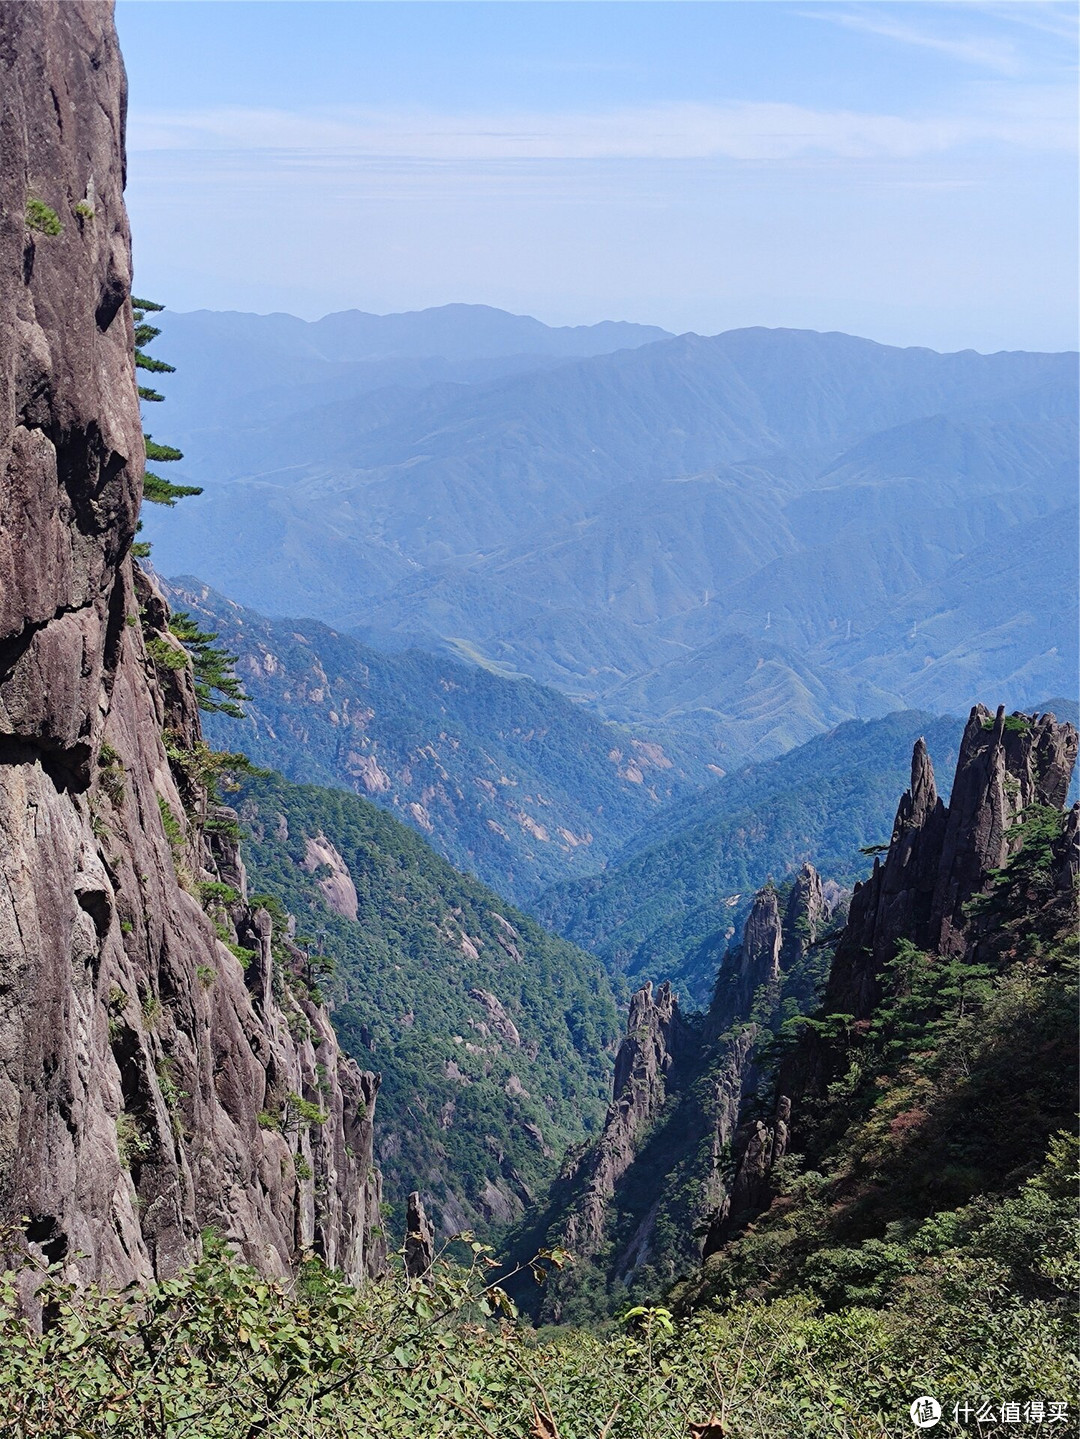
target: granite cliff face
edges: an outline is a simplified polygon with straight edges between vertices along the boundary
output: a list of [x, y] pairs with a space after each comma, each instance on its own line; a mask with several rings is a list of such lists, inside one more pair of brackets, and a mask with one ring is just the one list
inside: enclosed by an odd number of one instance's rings
[[1070, 724], [1058, 724], [1053, 715], [1006, 715], [1003, 706], [993, 715], [981, 704], [972, 708], [963, 737], [948, 808], [937, 795], [932, 762], [921, 739], [914, 748], [910, 786], [900, 802], [885, 862], [876, 861], [869, 881], [855, 888], [847, 928], [836, 955], [825, 999], [827, 1009], [864, 1019], [880, 996], [882, 971], [901, 938], [942, 955], [962, 954], [968, 945], [970, 926], [964, 915], [965, 905], [986, 886], [988, 875], [1001, 867], [1018, 846], [1017, 818], [1033, 804], [1062, 808], [1077, 755], [1078, 735]]
[[[910, 786], [900, 801], [889, 849], [865, 883], [855, 887], [847, 921], [836, 945], [818, 1023], [808, 1028], [779, 1070], [773, 1091], [774, 1114], [770, 1124], [757, 1117], [745, 1125], [735, 1156], [735, 1175], [726, 1207], [720, 1210], [705, 1247], [706, 1256], [718, 1253], [738, 1228], [767, 1208], [776, 1193], [770, 1170], [789, 1148], [798, 1148], [813, 1166], [843, 1131], [830, 1118], [826, 1086], [851, 1064], [849, 1045], [880, 1020], [882, 1001], [895, 1001], [911, 985], [889, 969], [903, 943], [913, 946], [940, 967], [957, 958], [971, 965], [990, 959], [986, 973], [1001, 969], [1010, 917], [980, 909], [978, 902], [1024, 845], [1024, 821], [1041, 811], [1056, 816], [1060, 830], [1045, 861], [1051, 871], [1050, 898], [1037, 896], [1042, 884], [1029, 885], [1023, 899], [1032, 908], [1024, 927], [1037, 928], [1040, 910], [1072, 904], [1080, 865], [1080, 806], [1062, 815], [1080, 740], [1073, 725], [1058, 723], [1053, 715], [994, 714], [979, 704], [972, 709], [961, 744], [949, 806], [938, 797], [931, 760], [921, 738], [914, 747]], [[992, 1165], [992, 1153], [979, 1151], [980, 1162]], [[1019, 1050], [1016, 1064], [1026, 1063], [1029, 1055]]]
[[129, 233], [123, 201], [125, 78], [108, 5], [71, 2], [63, 5], [0, 3], [0, 81], [5, 99], [0, 137], [0, 1080], [0, 1222], [16, 1228], [6, 1247], [25, 1243], [83, 1278], [118, 1283], [169, 1272], [198, 1252], [202, 1227], [212, 1225], [264, 1271], [283, 1274], [306, 1249], [357, 1278], [382, 1262], [370, 1130], [378, 1080], [342, 1058], [326, 1014], [293, 981], [294, 952], [272, 937], [270, 916], [249, 906], [230, 813], [212, 800], [190, 666], [168, 627], [168, 606], [129, 556], [141, 497], [143, 442], [133, 363]]

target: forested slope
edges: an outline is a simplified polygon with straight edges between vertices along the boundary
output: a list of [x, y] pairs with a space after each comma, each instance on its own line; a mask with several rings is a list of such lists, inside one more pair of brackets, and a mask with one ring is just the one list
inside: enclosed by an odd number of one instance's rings
[[544, 931], [474, 879], [458, 873], [409, 828], [363, 798], [340, 791], [293, 785], [272, 775], [245, 779], [235, 800], [246, 835], [245, 853], [251, 887], [294, 915], [297, 932], [309, 954], [309, 982], [332, 999], [334, 1024], [345, 1049], [381, 1074], [376, 1150], [397, 1229], [403, 1221], [401, 1206], [409, 1190], [418, 1189], [443, 1232], [503, 1226], [545, 1189], [565, 1148], [596, 1129], [601, 1122], [617, 1031], [615, 1004], [599, 961]]

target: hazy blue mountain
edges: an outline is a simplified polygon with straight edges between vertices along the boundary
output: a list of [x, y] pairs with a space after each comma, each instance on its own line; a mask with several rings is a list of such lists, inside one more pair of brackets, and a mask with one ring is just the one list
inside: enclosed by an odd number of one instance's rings
[[416, 651], [380, 652], [314, 621], [268, 620], [187, 579], [167, 586], [171, 604], [190, 613], [238, 658], [237, 671], [250, 698], [243, 721], [207, 714], [205, 728], [212, 743], [226, 750], [241, 749], [259, 764], [279, 770], [291, 780], [337, 786], [358, 792], [422, 832], [439, 854], [520, 902], [557, 879], [593, 873], [672, 797], [690, 792], [710, 778], [705, 762], [684, 745], [656, 741], [604, 722], [558, 693], [527, 679], [513, 680], [452, 659]]
[[[162, 342], [178, 372], [162, 384], [170, 399], [170, 421], [176, 420], [185, 439], [220, 427], [227, 434], [231, 422], [270, 420], [316, 406], [330, 398], [345, 402], [370, 390], [400, 385], [416, 389], [445, 379], [472, 382], [575, 358], [636, 346], [667, 337], [661, 328], [609, 321], [590, 326], [549, 327], [536, 320], [480, 305], [455, 304], [414, 312], [378, 316], [357, 310], [333, 313], [311, 323], [284, 313], [261, 315], [239, 312], [165, 312]], [[201, 446], [196, 465], [212, 458]]]
[[[721, 768], [777, 753], [849, 716], [874, 717], [911, 705], [966, 708], [974, 697], [1024, 708], [1049, 691], [1074, 693], [1080, 684], [1068, 606], [1028, 604], [1024, 596], [1072, 586], [1077, 433], [1076, 356], [900, 350], [837, 334], [756, 330], [658, 340], [604, 354], [532, 364], [517, 357], [362, 360], [331, 333], [284, 317], [239, 317], [244, 336], [271, 319], [299, 355], [301, 336], [319, 364], [368, 366], [362, 392], [338, 372], [325, 386], [310, 377], [279, 402], [249, 391], [214, 359], [218, 397], [237, 394], [235, 423], [204, 431], [192, 473], [207, 493], [149, 527], [159, 569], [192, 572], [269, 614], [307, 614], [383, 646], [419, 645], [551, 684], [623, 723], [680, 729]], [[530, 367], [494, 377], [437, 367], [498, 365], [504, 360]], [[184, 364], [198, 368], [197, 348], [216, 325], [227, 336], [236, 317], [211, 317]], [[179, 395], [180, 438], [197, 408]], [[424, 329], [415, 316], [401, 333]]]

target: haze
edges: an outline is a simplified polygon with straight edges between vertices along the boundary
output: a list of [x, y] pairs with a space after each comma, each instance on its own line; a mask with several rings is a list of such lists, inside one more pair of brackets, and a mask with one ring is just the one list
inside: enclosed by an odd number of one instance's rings
[[490, 304], [562, 325], [621, 318], [707, 334], [746, 324], [840, 330], [899, 345], [1060, 350], [1076, 344], [1075, 8], [1059, 4], [549, 4], [119, 3], [117, 18], [130, 78], [129, 186], [138, 287], [181, 309], [283, 310], [308, 318], [348, 307], [386, 313], [460, 301]]

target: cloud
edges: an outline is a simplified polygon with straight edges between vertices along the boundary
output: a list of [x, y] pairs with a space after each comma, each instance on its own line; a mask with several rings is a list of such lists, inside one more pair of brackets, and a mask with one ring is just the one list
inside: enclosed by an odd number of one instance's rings
[[[1019, 0], [1019, 3], [987, 4], [981, 8], [990, 16], [1025, 29], [1067, 40], [1074, 48], [1080, 26], [1080, 15], [1072, 3], [1061, 3], [1057, 0]], [[1069, 58], [1073, 57], [1074, 49]]]
[[1014, 41], [986, 35], [946, 35], [936, 31], [918, 27], [889, 15], [882, 7], [863, 6], [856, 10], [848, 10], [835, 6], [825, 11], [801, 11], [808, 18], [821, 20], [863, 33], [935, 51], [967, 65], [991, 70], [1004, 75], [1019, 75], [1027, 68]]
[[846, 159], [915, 158], [988, 143], [1037, 151], [1072, 152], [1076, 146], [1072, 89], [1066, 86], [984, 86], [978, 112], [916, 117], [817, 109], [785, 103], [665, 104], [580, 114], [521, 113], [456, 115], [403, 111], [378, 113], [339, 108], [317, 112], [222, 107], [188, 111], [132, 112], [128, 146], [135, 151], [307, 152], [324, 158], [455, 161], [658, 159], [715, 159], [774, 161], [827, 157]]

